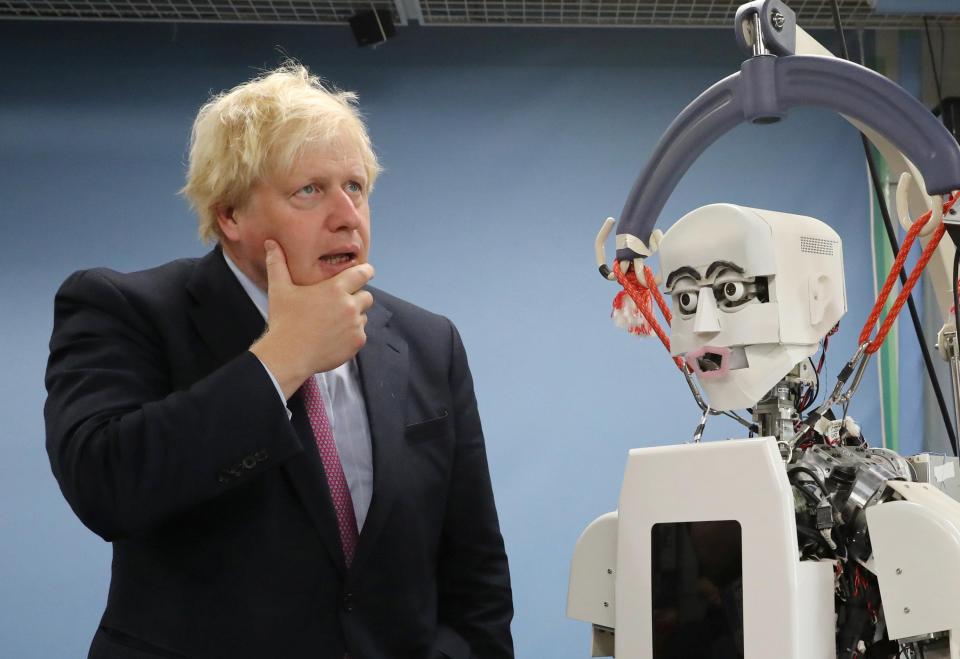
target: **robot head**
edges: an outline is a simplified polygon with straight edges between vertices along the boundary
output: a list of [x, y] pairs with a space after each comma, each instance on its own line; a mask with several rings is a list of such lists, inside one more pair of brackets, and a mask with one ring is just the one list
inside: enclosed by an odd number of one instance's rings
[[697, 377], [713, 410], [730, 410], [753, 406], [799, 362], [815, 353], [821, 340], [847, 310], [840, 236], [822, 222], [814, 218], [724, 204], [713, 204], [692, 211], [671, 227], [661, 240], [659, 251], [664, 286], [672, 298], [671, 354], [683, 357]]

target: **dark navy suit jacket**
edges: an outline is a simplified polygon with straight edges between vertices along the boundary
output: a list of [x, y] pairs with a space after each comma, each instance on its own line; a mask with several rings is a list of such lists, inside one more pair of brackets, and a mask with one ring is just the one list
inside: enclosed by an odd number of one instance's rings
[[47, 451], [63, 494], [83, 523], [113, 545], [112, 577], [106, 609], [89, 654], [96, 659], [171, 657], [250, 659], [357, 659], [512, 658], [512, 607], [508, 568], [494, 504], [481, 427], [464, 348], [451, 322], [372, 288], [375, 304], [368, 312], [367, 343], [357, 356], [372, 438], [374, 473], [373, 499], [352, 566], [347, 570], [325, 476], [299, 393], [289, 400], [289, 418], [264, 367], [248, 348], [265, 329], [262, 318], [216, 249], [203, 258], [179, 260], [151, 270], [126, 274], [101, 269], [75, 272], [58, 291], [46, 382]]

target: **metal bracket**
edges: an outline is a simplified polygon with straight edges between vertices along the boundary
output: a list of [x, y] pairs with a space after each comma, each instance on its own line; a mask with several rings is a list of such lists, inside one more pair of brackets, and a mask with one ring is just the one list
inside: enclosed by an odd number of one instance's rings
[[755, 56], [763, 54], [783, 55], [793, 55], [796, 50], [796, 15], [782, 0], [755, 0], [740, 6], [735, 15], [735, 37], [741, 48], [748, 54]]

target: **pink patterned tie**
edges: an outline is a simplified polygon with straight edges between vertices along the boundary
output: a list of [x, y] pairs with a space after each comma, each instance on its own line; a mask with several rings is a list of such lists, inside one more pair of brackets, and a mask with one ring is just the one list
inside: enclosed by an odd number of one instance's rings
[[312, 376], [306, 380], [301, 388], [307, 413], [326, 475], [339, 527], [341, 542], [347, 567], [349, 567], [355, 554], [358, 538], [358, 529], [352, 499], [339, 456], [332, 430], [316, 378]]

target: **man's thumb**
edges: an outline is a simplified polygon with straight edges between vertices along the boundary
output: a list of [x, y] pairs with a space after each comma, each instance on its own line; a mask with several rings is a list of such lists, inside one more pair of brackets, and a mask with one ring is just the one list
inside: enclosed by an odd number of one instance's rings
[[283, 250], [276, 241], [269, 239], [265, 241], [264, 246], [266, 253], [266, 266], [268, 290], [271, 286], [280, 285], [290, 285], [291, 281]]

